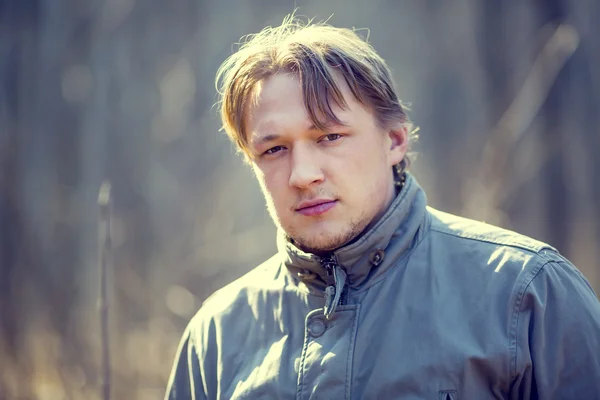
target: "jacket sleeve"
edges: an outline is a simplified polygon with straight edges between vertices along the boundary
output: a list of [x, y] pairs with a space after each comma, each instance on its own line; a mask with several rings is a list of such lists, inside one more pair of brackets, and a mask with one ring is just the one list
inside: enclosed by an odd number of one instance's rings
[[205, 393], [197, 349], [194, 342], [193, 329], [193, 323], [190, 323], [183, 335], [179, 345], [168, 383], [165, 396], [165, 400], [204, 400], [208, 398]]
[[539, 269], [532, 271], [530, 281], [524, 283], [521, 295], [516, 305], [513, 329], [515, 334], [514, 339], [513, 382], [512, 399], [600, 399], [600, 303], [589, 283], [571, 263], [553, 251]]

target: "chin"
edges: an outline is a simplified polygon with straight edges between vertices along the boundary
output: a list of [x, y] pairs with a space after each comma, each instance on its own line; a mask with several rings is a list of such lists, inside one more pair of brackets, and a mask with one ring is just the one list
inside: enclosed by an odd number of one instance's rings
[[352, 229], [345, 229], [326, 232], [322, 230], [317, 230], [309, 232], [303, 232], [298, 235], [291, 235], [291, 236], [299, 247], [305, 251], [313, 253], [320, 253], [332, 251], [344, 245], [356, 237], [357, 233]]

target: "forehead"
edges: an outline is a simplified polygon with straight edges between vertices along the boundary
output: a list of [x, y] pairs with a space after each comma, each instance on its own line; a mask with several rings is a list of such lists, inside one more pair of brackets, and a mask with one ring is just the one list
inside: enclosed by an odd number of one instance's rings
[[301, 84], [298, 78], [290, 73], [279, 73], [257, 83], [252, 92], [248, 110], [248, 116], [251, 121], [258, 122], [256, 121], [265, 122], [262, 120], [292, 111], [305, 114], [308, 118], [308, 113], [304, 104]]
[[[307, 130], [315, 128], [305, 104], [301, 82], [293, 73], [278, 73], [256, 84], [251, 94], [247, 109], [245, 121], [250, 140], [255, 135], [260, 134], [265, 131], [279, 130], [286, 125], [292, 125], [296, 128]], [[332, 100], [329, 101], [333, 112], [337, 118], [345, 123], [350, 124], [356, 111], [362, 107], [356, 100], [343, 80], [338, 79], [337, 83], [346, 103], [346, 107], [342, 108]]]

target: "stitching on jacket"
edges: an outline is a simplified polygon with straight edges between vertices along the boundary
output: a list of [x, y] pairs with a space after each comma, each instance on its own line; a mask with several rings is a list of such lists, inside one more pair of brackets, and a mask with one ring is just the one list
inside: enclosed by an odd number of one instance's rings
[[518, 355], [517, 346], [519, 318], [523, 299], [528, 288], [536, 277], [550, 261], [546, 261], [546, 262], [532, 269], [529, 274], [525, 277], [517, 294], [517, 298], [513, 310], [512, 325], [509, 340], [509, 348], [513, 353], [511, 356], [511, 361], [510, 382], [511, 386], [517, 375], [517, 359]]
[[557, 265], [567, 269], [571, 272], [577, 275], [583, 282], [585, 286], [595, 293], [594, 289], [589, 282], [584, 274], [574, 266], [571, 262], [558, 252], [548, 251], [545, 249], [540, 252], [540, 256], [544, 259], [548, 261], [549, 263], [553, 263]]
[[448, 223], [442, 217], [445, 215], [452, 216], [444, 212], [428, 206], [427, 210], [431, 217], [436, 219], [438, 223], [431, 223], [431, 230], [452, 236], [475, 240], [483, 242], [505, 245], [514, 247], [538, 253], [545, 249], [550, 249], [556, 252], [556, 249], [548, 244], [507, 229], [488, 224], [484, 222], [469, 220], [465, 218], [458, 217], [458, 221], [466, 222], [470, 222], [470, 225], [477, 224], [490, 228], [498, 233], [502, 233], [506, 236], [509, 236], [508, 240], [496, 238], [493, 239], [489, 237], [489, 233], [482, 235], [475, 234], [449, 228]]
[[347, 361], [346, 376], [346, 386], [345, 395], [346, 399], [351, 399], [352, 379], [353, 373], [352, 369], [355, 346], [355, 341], [357, 334], [358, 322], [360, 311], [360, 303], [357, 303], [355, 311], [355, 316], [352, 328]]
[[514, 238], [510, 240], [493, 239], [482, 236], [465, 234], [447, 230], [436, 227], [434, 227], [432, 223], [430, 230], [443, 234], [459, 238], [498, 245], [502, 245], [530, 252], [538, 255], [542, 250], [547, 249], [556, 251], [553, 247], [546, 243], [540, 242], [540, 246], [536, 247], [532, 247], [524, 242], [520, 242]]

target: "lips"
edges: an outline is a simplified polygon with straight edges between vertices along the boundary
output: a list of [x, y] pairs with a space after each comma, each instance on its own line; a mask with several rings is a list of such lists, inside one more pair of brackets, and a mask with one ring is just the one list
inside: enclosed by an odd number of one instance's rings
[[323, 214], [330, 210], [337, 204], [337, 200], [332, 200], [318, 199], [313, 201], [304, 202], [300, 204], [296, 211], [306, 216], [314, 216]]

